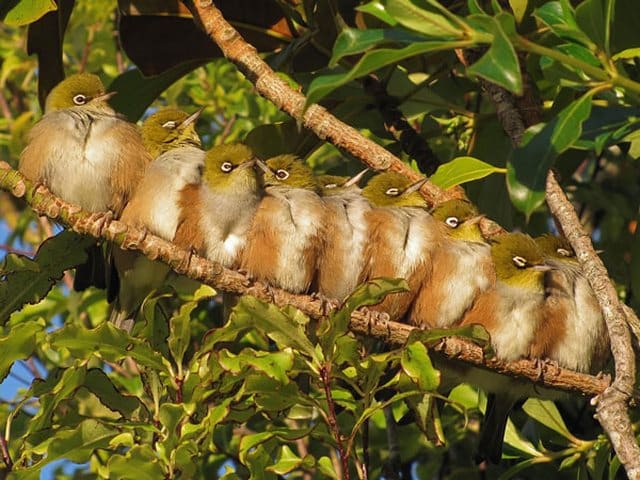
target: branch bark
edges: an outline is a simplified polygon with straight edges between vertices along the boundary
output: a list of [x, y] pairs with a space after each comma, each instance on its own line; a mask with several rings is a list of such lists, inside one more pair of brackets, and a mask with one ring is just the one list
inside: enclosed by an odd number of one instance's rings
[[[0, 188], [24, 199], [37, 214], [46, 216], [63, 224], [77, 232], [110, 241], [122, 248], [137, 251], [152, 259], [166, 263], [176, 272], [225, 292], [241, 295], [251, 295], [265, 302], [272, 303], [280, 307], [290, 304], [310, 317], [321, 321], [328, 316], [326, 301], [311, 296], [296, 294], [270, 287], [264, 283], [251, 281], [245, 275], [209, 261], [145, 231], [110, 218], [104, 214], [89, 213], [56, 197], [43, 186], [35, 186], [5, 162], [0, 162]], [[587, 396], [593, 396], [602, 393], [609, 385], [609, 379], [579, 373], [526, 359], [510, 362], [501, 361], [493, 357], [488, 359], [481, 347], [465, 339], [448, 336], [429, 348], [447, 358], [468, 363], [514, 377], [527, 379], [541, 386]], [[385, 320], [385, 314], [364, 309], [352, 313], [350, 329], [353, 333], [379, 339], [394, 347], [403, 346], [416, 327]]]
[[[633, 395], [636, 371], [634, 353], [626, 317], [637, 318], [634, 314], [626, 313], [618, 298], [617, 293], [610, 279], [606, 268], [594, 249], [590, 238], [585, 232], [574, 209], [557, 180], [553, 171], [548, 171], [546, 185], [546, 200], [551, 213], [574, 250], [584, 273], [594, 291], [602, 310], [609, 334], [615, 366], [615, 380], [603, 393], [596, 395], [592, 401], [596, 406], [597, 418], [610, 439], [612, 445], [630, 479], [640, 479], [640, 447], [636, 440], [628, 410], [628, 404]], [[495, 104], [500, 122], [516, 148], [526, 128], [540, 119], [539, 112], [523, 112], [519, 99], [503, 89], [486, 81], [480, 80], [481, 87]], [[466, 66], [471, 58], [464, 54], [457, 55]], [[526, 102], [530, 106], [532, 101], [528, 98]]]
[[[363, 136], [355, 129], [336, 118], [322, 106], [314, 104], [305, 109], [306, 98], [303, 94], [293, 89], [267, 65], [258, 54], [256, 49], [245, 41], [234, 27], [227, 22], [211, 0], [182, 0], [193, 16], [195, 21], [218, 46], [226, 57], [255, 85], [257, 92], [317, 135], [320, 139], [329, 141], [337, 147], [349, 153], [374, 170], [391, 170], [402, 174], [413, 181], [421, 179], [421, 175], [381, 146]], [[440, 203], [451, 198], [464, 198], [464, 191], [459, 187], [443, 190], [428, 181], [421, 190], [426, 199], [432, 204]]]

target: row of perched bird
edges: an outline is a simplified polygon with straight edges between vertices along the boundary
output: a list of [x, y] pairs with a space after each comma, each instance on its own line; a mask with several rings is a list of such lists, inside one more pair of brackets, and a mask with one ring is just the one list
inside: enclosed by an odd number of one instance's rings
[[[548, 235], [535, 239], [521, 233], [504, 234], [486, 242], [477, 223], [482, 217], [471, 203], [453, 199], [430, 210], [419, 190], [424, 181], [413, 183], [392, 171], [373, 176], [362, 190], [358, 185], [363, 173], [352, 178], [315, 175], [305, 163], [293, 155], [281, 155], [261, 161], [245, 144], [226, 144], [203, 151], [195, 127], [199, 112], [191, 115], [175, 109], [161, 109], [144, 120], [141, 130], [117, 116], [107, 102], [109, 95], [96, 75], [82, 74], [71, 76], [54, 88], [47, 98], [44, 117], [32, 128], [19, 168], [29, 179], [46, 184], [54, 194], [91, 212], [110, 211], [124, 222], [132, 224], [227, 267], [244, 270], [253, 278], [295, 293], [316, 292], [330, 299], [344, 300], [358, 284], [379, 277], [405, 278], [410, 290], [389, 295], [375, 309], [386, 312], [391, 320], [404, 321], [425, 328], [443, 328], [476, 323], [486, 327], [497, 356], [505, 360], [532, 356], [557, 362], [562, 367], [591, 373], [603, 367], [608, 355], [608, 339], [599, 306], [566, 240]], [[132, 252], [115, 249], [113, 255], [119, 278], [119, 290], [113, 317], [116, 324], [129, 330], [145, 296], [164, 281], [169, 267]], [[501, 405], [495, 425], [484, 431], [486, 457], [499, 460], [504, 426], [510, 408], [522, 394], [497, 381], [484, 386], [503, 396], [491, 405]]]

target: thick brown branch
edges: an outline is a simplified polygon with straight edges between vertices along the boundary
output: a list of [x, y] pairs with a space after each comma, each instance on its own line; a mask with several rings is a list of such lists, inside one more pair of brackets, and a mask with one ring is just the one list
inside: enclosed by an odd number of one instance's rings
[[[226, 57], [255, 85], [256, 91], [317, 135], [321, 139], [326, 140], [357, 158], [374, 170], [391, 170], [401, 173], [411, 180], [419, 180], [422, 176], [378, 144], [366, 138], [355, 129], [339, 120], [324, 108], [316, 104], [311, 105], [305, 110], [306, 97], [301, 93], [294, 90], [267, 65], [258, 54], [256, 49], [242, 38], [238, 31], [225, 20], [221, 13], [210, 0], [183, 0], [199, 25], [218, 46]], [[444, 191], [428, 181], [422, 188], [422, 192], [430, 203], [435, 204], [451, 198], [465, 197], [462, 188], [454, 188]]]
[[[17, 197], [23, 197], [36, 212], [66, 225], [77, 232], [108, 240], [123, 248], [138, 251], [150, 258], [166, 263], [179, 273], [223, 291], [240, 295], [252, 295], [263, 301], [279, 306], [292, 305], [310, 317], [319, 320], [327, 317], [327, 306], [325, 301], [309, 296], [291, 293], [249, 280], [246, 276], [197, 256], [145, 231], [105, 217], [83, 211], [78, 207], [62, 201], [43, 187], [36, 188], [18, 172], [5, 163], [0, 161], [0, 188], [13, 193]], [[609, 380], [553, 367], [526, 359], [513, 362], [506, 362], [485, 358], [482, 348], [464, 339], [451, 337], [442, 340], [432, 348], [447, 358], [452, 358], [515, 377], [524, 378], [543, 386], [588, 396], [601, 394], [609, 385]], [[403, 346], [415, 327], [385, 320], [383, 314], [364, 309], [352, 313], [350, 329], [353, 333], [377, 338], [393, 346]]]

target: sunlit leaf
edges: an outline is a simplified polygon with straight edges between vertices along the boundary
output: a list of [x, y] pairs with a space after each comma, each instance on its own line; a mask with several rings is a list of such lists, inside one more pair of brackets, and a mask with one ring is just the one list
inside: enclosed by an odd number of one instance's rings
[[428, 180], [444, 189], [483, 178], [494, 173], [506, 173], [506, 169], [494, 166], [472, 157], [465, 156], [456, 158], [440, 166], [436, 172]]
[[27, 358], [32, 355], [36, 347], [37, 342], [39, 338], [38, 334], [44, 330], [44, 323], [31, 321], [29, 322], [21, 323], [14, 326], [8, 331], [6, 336], [0, 336], [0, 383], [4, 379], [12, 365], [17, 360]]
[[22, 0], [17, 1], [5, 1], [0, 8], [0, 19], [5, 25], [14, 27], [26, 25], [39, 19], [48, 12], [57, 10], [57, 6], [54, 0]]

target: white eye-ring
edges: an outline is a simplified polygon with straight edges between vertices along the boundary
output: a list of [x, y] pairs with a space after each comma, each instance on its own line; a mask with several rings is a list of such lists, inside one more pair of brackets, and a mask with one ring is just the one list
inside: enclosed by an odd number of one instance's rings
[[556, 250], [559, 255], [566, 257], [571, 257], [574, 255], [568, 250], [563, 248], [559, 248]]
[[226, 173], [228, 173], [232, 171], [233, 169], [233, 164], [230, 162], [223, 162], [221, 166], [221, 170]]
[[167, 121], [161, 126], [166, 129], [171, 129], [171, 130], [176, 128], [176, 122], [174, 121]]
[[397, 196], [400, 194], [400, 190], [398, 188], [392, 187], [393, 188], [389, 188], [385, 193], [386, 195], [391, 196]]
[[460, 222], [458, 218], [459, 217], [452, 216], [447, 218], [446, 217], [445, 224], [448, 226], [452, 228], [456, 228], [459, 226]]
[[329, 183], [331, 184], [327, 184], [323, 187], [326, 189], [333, 189], [338, 187], [339, 186], [335, 183]]
[[289, 172], [283, 169], [280, 169], [275, 172], [276, 179], [277, 178], [280, 180], [286, 180], [290, 176]]
[[513, 263], [519, 268], [525, 268], [527, 265], [527, 260], [524, 258], [520, 256], [516, 256], [512, 257], [512, 259]]
[[83, 105], [87, 102], [87, 98], [85, 95], [81, 94], [78, 94], [74, 96], [72, 100], [77, 105]]

